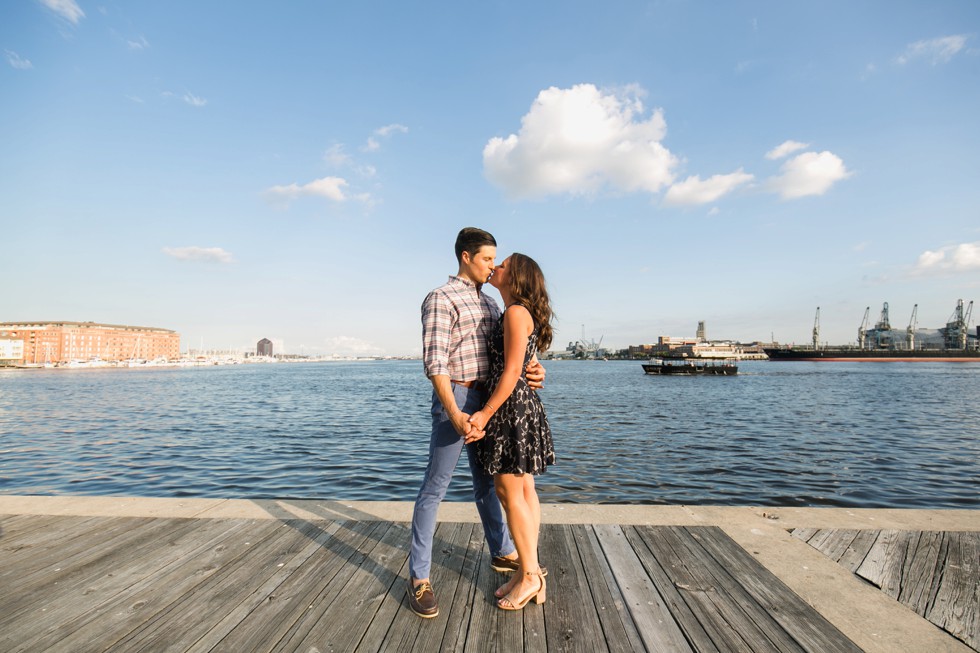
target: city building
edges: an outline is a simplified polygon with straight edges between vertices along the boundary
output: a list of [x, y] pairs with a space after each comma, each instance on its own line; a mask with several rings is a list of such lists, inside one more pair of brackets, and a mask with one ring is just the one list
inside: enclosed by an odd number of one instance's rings
[[23, 340], [16, 336], [12, 336], [4, 331], [0, 331], [0, 366], [19, 365], [24, 357]]
[[0, 336], [21, 341], [20, 358], [13, 364], [34, 365], [79, 361], [102, 360], [106, 361], [178, 359], [180, 355], [180, 335], [174, 331], [160, 328], [104, 324], [89, 322], [0, 322]]
[[273, 342], [266, 338], [264, 338], [257, 343], [256, 356], [262, 356], [273, 357]]

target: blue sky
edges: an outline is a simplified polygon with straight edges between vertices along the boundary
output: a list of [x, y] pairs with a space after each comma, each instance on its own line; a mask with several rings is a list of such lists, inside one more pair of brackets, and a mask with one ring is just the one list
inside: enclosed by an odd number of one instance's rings
[[698, 320], [705, 320], [710, 338], [807, 342], [818, 305], [824, 341], [852, 343], [866, 306], [875, 318], [887, 300], [894, 325], [904, 327], [917, 303], [920, 327], [942, 327], [958, 300], [980, 298], [980, 4], [972, 1], [894, 2], [542, 2], [424, 3], [88, 2], [81, 0], [25, 0], [0, 7], [0, 271], [5, 279], [0, 320], [78, 320], [160, 326], [181, 332], [183, 347], [238, 348], [268, 336], [292, 353], [407, 355], [420, 353], [419, 306], [424, 295], [456, 270], [452, 241], [461, 226], [480, 226], [496, 234], [501, 256], [517, 250], [536, 258], [546, 273], [559, 319], [556, 347], [583, 337], [614, 347], [655, 342], [658, 335], [693, 336]]

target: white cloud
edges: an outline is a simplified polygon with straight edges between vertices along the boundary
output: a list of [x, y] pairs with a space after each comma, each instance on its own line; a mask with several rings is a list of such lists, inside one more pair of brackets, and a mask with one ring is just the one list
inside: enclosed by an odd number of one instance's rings
[[32, 69], [33, 65], [30, 60], [21, 58], [17, 53], [9, 50], [4, 50], [8, 62], [13, 68], [23, 70]]
[[768, 179], [768, 187], [785, 199], [793, 199], [811, 195], [822, 195], [837, 182], [850, 176], [851, 172], [847, 170], [843, 162], [839, 157], [828, 151], [818, 152], [805, 152], [785, 162], [781, 168], [782, 174]]
[[809, 147], [809, 143], [803, 143], [791, 140], [787, 140], [782, 143], [765, 154], [765, 158], [772, 160], [777, 160], [802, 149]]
[[710, 203], [731, 192], [741, 185], [750, 182], [755, 176], [744, 172], [741, 168], [735, 172], [725, 175], [715, 175], [705, 180], [701, 180], [699, 176], [695, 175], [672, 185], [665, 195], [664, 202], [669, 205], [698, 205]]
[[623, 191], [642, 191], [656, 193], [673, 181], [673, 169], [679, 161], [661, 143], [667, 132], [662, 110], [657, 109], [645, 120], [639, 89], [631, 88], [618, 92], [603, 92], [591, 84], [580, 84], [568, 89], [549, 88], [540, 92], [522, 122], [519, 133], [490, 139], [483, 150], [484, 172], [487, 179], [513, 197], [534, 197], [565, 193], [576, 195], [594, 194], [606, 187]]
[[188, 92], [183, 95], [183, 100], [188, 104], [195, 107], [202, 107], [207, 104], [207, 100], [196, 96]]
[[345, 152], [343, 144], [334, 144], [329, 147], [324, 154], [323, 157], [325, 161], [336, 167], [342, 167], [351, 163], [351, 157]]
[[951, 58], [966, 47], [967, 35], [952, 35], [928, 40], [922, 40], [909, 44], [904, 52], [896, 58], [897, 62], [903, 65], [918, 59], [928, 59], [932, 65], [949, 62]]
[[173, 248], [169, 247], [164, 247], [162, 251], [169, 256], [179, 260], [188, 261], [200, 261], [222, 263], [231, 263], [233, 260], [232, 254], [221, 248], [217, 247], [211, 247], [209, 248], [194, 246]]
[[347, 336], [339, 336], [337, 337], [329, 338], [326, 343], [326, 352], [338, 356], [370, 356], [383, 355], [385, 350], [367, 341], [355, 337]]
[[[348, 199], [342, 189], [349, 184], [345, 179], [337, 177], [325, 177], [302, 185], [294, 183], [287, 185], [278, 185], [270, 188], [266, 191], [269, 196], [288, 202], [304, 196], [324, 197], [337, 202], [343, 202]], [[362, 195], [355, 199], [363, 199]]]
[[925, 251], [919, 258], [914, 269], [915, 272], [923, 274], [934, 273], [980, 271], [980, 241], [976, 242], [947, 246], [934, 251]]
[[38, 0], [40, 4], [72, 23], [76, 24], [86, 15], [74, 0]]
[[374, 135], [368, 138], [366, 143], [362, 149], [368, 152], [377, 151], [381, 146], [380, 142], [374, 136], [379, 136], [385, 138], [396, 132], [401, 133], [408, 133], [408, 128], [399, 124], [391, 124], [379, 128], [374, 131]]
[[130, 49], [139, 50], [147, 49], [150, 45], [144, 36], [141, 35], [138, 40], [127, 40], [127, 44]]

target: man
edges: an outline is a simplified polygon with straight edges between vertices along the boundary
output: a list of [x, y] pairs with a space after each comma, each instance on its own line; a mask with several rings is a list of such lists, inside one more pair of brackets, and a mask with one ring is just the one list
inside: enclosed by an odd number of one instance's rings
[[[410, 608], [423, 619], [438, 616], [438, 605], [430, 579], [432, 548], [437, 512], [465, 444], [472, 477], [474, 496], [492, 558], [491, 566], [497, 571], [514, 571], [518, 567], [516, 550], [508, 530], [494, 487], [493, 478], [485, 473], [477, 457], [476, 442], [484, 435], [468, 422], [470, 414], [482, 406], [486, 398], [489, 364], [486, 339], [502, 314], [495, 301], [481, 291], [493, 272], [496, 249], [495, 237], [483, 230], [469, 227], [459, 231], [455, 246], [459, 272], [445, 284], [429, 293], [422, 304], [423, 358], [426, 375], [433, 385], [432, 420], [428, 464], [413, 512], [408, 591]], [[528, 365], [526, 376], [531, 387], [541, 388], [545, 371], [535, 359]]]

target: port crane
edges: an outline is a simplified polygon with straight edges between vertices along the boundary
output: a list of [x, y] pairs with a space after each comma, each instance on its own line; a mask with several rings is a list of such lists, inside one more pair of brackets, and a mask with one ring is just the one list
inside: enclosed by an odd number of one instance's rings
[[882, 310], [878, 321], [875, 326], [876, 348], [889, 348], [892, 346], [891, 337], [891, 328], [889, 316], [889, 303], [884, 301]]
[[912, 313], [909, 324], [906, 331], [906, 337], [907, 347], [910, 351], [915, 349], [915, 333], [917, 326], [917, 304], [915, 304]]
[[869, 321], [870, 307], [866, 307], [864, 314], [863, 320], [858, 330], [858, 347], [861, 349], [865, 349], [867, 333]]
[[964, 301], [960, 299], [944, 330], [944, 346], [948, 349], [966, 349], [968, 341], [968, 329], [972, 317], [973, 301], [970, 301], [968, 306], [964, 310]]
[[819, 305], [816, 309], [814, 324], [812, 335], [813, 349], [816, 350], [819, 348], [820, 320], [820, 308]]

